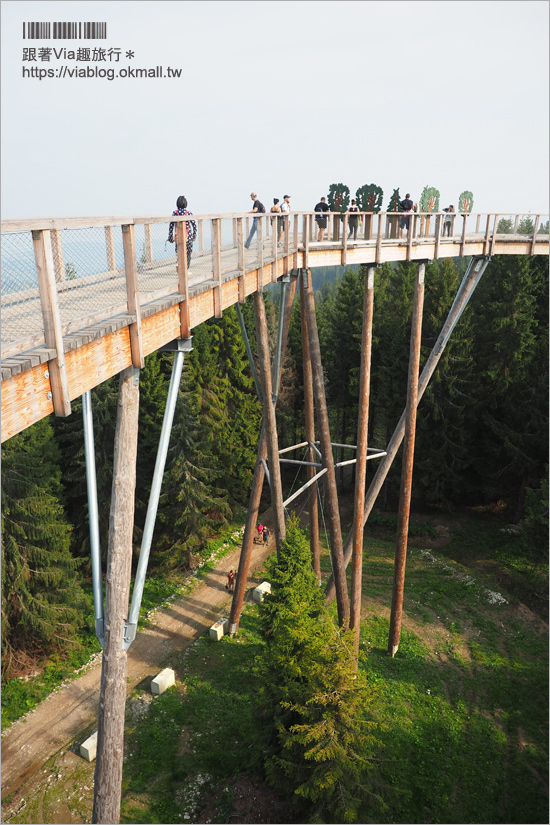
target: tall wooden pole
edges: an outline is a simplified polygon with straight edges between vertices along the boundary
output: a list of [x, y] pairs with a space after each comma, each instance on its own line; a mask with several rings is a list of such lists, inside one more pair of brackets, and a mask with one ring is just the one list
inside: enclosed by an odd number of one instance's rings
[[263, 296], [260, 292], [254, 292], [254, 304], [256, 328], [256, 336], [260, 378], [263, 399], [262, 400], [265, 434], [269, 464], [271, 495], [274, 523], [274, 529], [277, 554], [279, 556], [282, 543], [285, 539], [286, 535], [278, 445], [278, 440], [271, 374], [267, 321]]
[[120, 376], [115, 442], [106, 581], [105, 630], [98, 721], [98, 735], [92, 823], [106, 823], [113, 825], [119, 823], [123, 758], [125, 708], [126, 696], [127, 653], [122, 647], [124, 628], [128, 615], [132, 551], [139, 401], [139, 371], [131, 367], [123, 371]]
[[[301, 327], [302, 341], [303, 365], [304, 399], [305, 435], [309, 445], [305, 459], [310, 462], [315, 462], [315, 455], [311, 445], [315, 439], [314, 404], [313, 384], [308, 335], [307, 320], [305, 309], [304, 280], [301, 276], [300, 283]], [[308, 489], [308, 503], [310, 538], [310, 545], [312, 560], [312, 567], [320, 586], [321, 580], [319, 534], [317, 484], [312, 484]], [[311, 480], [316, 475], [316, 467], [307, 465], [307, 481]]]
[[334, 463], [331, 441], [318, 333], [315, 312], [313, 289], [311, 283], [311, 274], [308, 269], [308, 285], [304, 291], [310, 353], [317, 418], [323, 465], [326, 469], [325, 482], [328, 524], [330, 539], [332, 564], [335, 582], [339, 625], [346, 628], [349, 624], [349, 602], [343, 553], [341, 528], [339, 512]]
[[355, 630], [354, 641], [356, 658], [359, 648], [362, 580], [362, 566], [364, 521], [363, 517], [366, 482], [369, 407], [373, 309], [374, 299], [374, 277], [375, 267], [370, 266], [367, 271], [364, 296], [360, 376], [356, 468], [354, 507], [351, 597], [350, 628]]
[[[419, 403], [435, 370], [452, 332], [466, 306], [490, 259], [486, 257], [473, 257], [459, 288], [457, 294], [441, 331], [424, 366], [419, 380], [417, 401]], [[365, 500], [364, 513], [364, 524], [368, 518], [401, 444], [403, 440], [405, 428], [405, 411], [403, 413], [386, 448], [386, 455], [382, 459], [368, 489]], [[353, 535], [350, 530], [344, 545], [344, 562], [347, 567], [352, 555], [352, 545]], [[331, 576], [326, 586], [326, 602], [330, 603], [335, 597], [334, 576]]]
[[417, 404], [418, 400], [418, 384], [424, 292], [425, 263], [420, 261], [417, 268], [410, 345], [410, 350], [404, 443], [398, 518], [398, 526], [394, 570], [394, 574], [388, 651], [393, 658], [398, 649], [401, 627], [406, 558], [413, 470]]
[[[237, 633], [241, 614], [252, 551], [253, 542], [258, 516], [265, 474], [262, 462], [267, 456], [267, 445], [264, 425], [262, 425], [258, 446], [257, 457], [251, 490], [237, 574], [237, 579], [231, 608], [229, 625], [231, 635]], [[297, 278], [293, 275], [286, 291], [286, 300], [284, 322], [282, 338], [282, 354], [285, 350], [288, 338], [292, 308], [296, 289]], [[283, 357], [281, 357], [280, 374], [282, 371]]]

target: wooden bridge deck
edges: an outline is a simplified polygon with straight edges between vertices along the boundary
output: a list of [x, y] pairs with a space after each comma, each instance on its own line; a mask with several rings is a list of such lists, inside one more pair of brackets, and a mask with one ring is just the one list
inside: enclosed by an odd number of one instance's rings
[[[150, 228], [165, 231], [168, 218], [107, 218], [2, 222], [2, 241], [8, 245], [13, 233], [33, 233], [35, 263], [34, 287], [23, 280], [21, 287], [2, 294], [2, 376], [1, 393], [2, 441], [53, 412], [99, 384], [168, 343], [183, 336], [199, 324], [273, 282], [291, 270], [308, 267], [375, 263], [403, 260], [417, 261], [460, 256], [506, 254], [548, 254], [548, 236], [536, 234], [541, 215], [536, 217], [534, 235], [496, 234], [498, 215], [486, 216], [482, 230], [477, 216], [475, 231], [466, 232], [476, 216], [465, 216], [459, 234], [443, 239], [438, 215], [421, 230], [422, 216], [415, 216], [419, 226], [408, 239], [391, 238], [393, 215], [381, 214], [369, 240], [362, 237], [353, 242], [345, 238], [315, 242], [316, 227], [310, 214], [292, 214], [284, 247], [278, 247], [270, 233], [269, 216], [265, 216], [261, 246], [256, 235], [248, 251], [244, 246], [247, 215], [193, 216], [200, 230], [188, 273], [178, 273], [173, 247], [155, 257]], [[79, 277], [63, 261], [60, 234], [64, 229], [84, 229], [99, 226], [106, 232], [108, 269]], [[144, 252], [138, 264], [135, 239], [132, 255], [125, 246], [125, 268], [116, 268], [112, 229], [118, 226], [145, 227]], [[232, 240], [222, 246], [222, 223]], [[98, 257], [94, 269], [101, 270], [105, 255]]]

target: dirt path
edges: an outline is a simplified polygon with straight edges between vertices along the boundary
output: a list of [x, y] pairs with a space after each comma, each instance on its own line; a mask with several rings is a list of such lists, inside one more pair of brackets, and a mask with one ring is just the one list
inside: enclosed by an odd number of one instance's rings
[[[19, 795], [32, 786], [34, 776], [51, 756], [61, 749], [65, 749], [75, 740], [84, 741], [92, 730], [97, 728], [101, 666], [101, 654], [86, 672], [48, 697], [26, 716], [12, 724], [2, 736], [2, 773], [1, 782], [2, 800], [14, 793]], [[154, 677], [163, 666], [168, 666], [171, 654], [188, 646], [222, 615], [228, 615], [231, 599], [225, 588], [227, 572], [232, 568], [237, 569], [241, 546], [220, 560], [218, 565], [191, 593], [157, 612], [152, 626], [139, 632], [128, 653], [128, 693], [147, 677]], [[274, 542], [272, 537], [268, 546], [254, 544], [247, 586], [255, 585], [261, 581], [254, 576], [274, 548]]]

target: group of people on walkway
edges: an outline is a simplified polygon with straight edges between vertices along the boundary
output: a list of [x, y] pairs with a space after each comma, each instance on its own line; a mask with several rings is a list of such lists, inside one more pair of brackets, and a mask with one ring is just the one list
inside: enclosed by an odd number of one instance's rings
[[[291, 211], [289, 195], [284, 195], [282, 204], [278, 198], [274, 198], [270, 213], [277, 216], [277, 240], [278, 246], [283, 246], [283, 240], [288, 223], [284, 216], [289, 216]], [[326, 229], [330, 208], [324, 195], [314, 207], [315, 219], [317, 226], [317, 242], [323, 242]], [[404, 199], [399, 202], [399, 206], [402, 213], [399, 226], [401, 239], [405, 231], [409, 232], [411, 215], [418, 212], [418, 202], [414, 202], [408, 192]], [[254, 191], [250, 195], [253, 202], [253, 206], [249, 213], [254, 215], [249, 234], [244, 245], [248, 250], [253, 239], [258, 230], [259, 216], [266, 213], [266, 208]], [[184, 221], [184, 230], [186, 237], [186, 254], [187, 266], [189, 269], [193, 248], [193, 244], [197, 236], [197, 225], [194, 220]], [[354, 197], [348, 209], [348, 239], [356, 240], [360, 210]], [[442, 210], [445, 214], [442, 235], [450, 237], [453, 233], [456, 210], [452, 204]], [[193, 214], [187, 209], [188, 203], [186, 197], [182, 195], [177, 198], [176, 209], [171, 215], [176, 216], [189, 216]], [[168, 241], [174, 244], [176, 222], [171, 222], [169, 226]]]
[[[283, 238], [285, 231], [285, 216], [290, 214], [291, 210], [290, 203], [290, 195], [284, 195], [282, 204], [278, 198], [273, 198], [273, 205], [270, 210], [271, 213], [277, 215], [277, 241], [279, 246], [283, 246]], [[246, 249], [249, 249], [253, 238], [257, 231], [259, 219], [257, 215], [266, 213], [266, 209], [264, 205], [258, 198], [256, 193], [252, 192], [250, 196], [253, 202], [253, 207], [250, 213], [255, 215], [248, 237], [244, 245]]]

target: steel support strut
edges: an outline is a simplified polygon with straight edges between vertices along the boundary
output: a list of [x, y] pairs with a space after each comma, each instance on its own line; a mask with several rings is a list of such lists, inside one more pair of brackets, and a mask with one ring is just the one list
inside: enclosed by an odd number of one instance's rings
[[374, 296], [374, 265], [367, 268], [367, 276], [365, 286], [363, 313], [360, 375], [356, 467], [353, 532], [353, 556], [351, 590], [350, 628], [355, 630], [354, 640], [355, 654], [357, 658], [359, 647], [362, 580], [362, 565], [364, 522], [363, 517], [366, 481], [366, 474], [368, 447], [368, 433], [372, 331]]
[[[490, 256], [473, 256], [458, 290], [454, 301], [443, 327], [422, 371], [418, 384], [418, 392], [417, 403], [419, 403], [434, 372], [454, 327], [460, 318], [471, 296], [483, 274], [490, 260]], [[373, 478], [366, 495], [364, 513], [364, 522], [366, 522], [403, 439], [405, 430], [405, 411], [401, 417], [387, 446], [386, 453]], [[344, 545], [344, 562], [347, 567], [352, 554], [352, 533], [350, 532]], [[327, 602], [331, 602], [335, 595], [335, 587], [334, 576], [330, 576], [325, 590]]]
[[411, 330], [405, 425], [404, 444], [399, 506], [397, 538], [394, 567], [394, 574], [388, 652], [393, 657], [398, 650], [401, 626], [405, 571], [414, 457], [418, 387], [424, 295], [425, 263], [419, 262], [417, 269]]
[[88, 509], [91, 556], [92, 577], [94, 604], [95, 630], [96, 635], [103, 648], [104, 640], [104, 622], [103, 593], [99, 528], [98, 506], [93, 424], [91, 390], [82, 395], [83, 405], [83, 417]]
[[[178, 397], [185, 352], [179, 349], [174, 355], [174, 359], [161, 432], [153, 476], [142, 540], [139, 559], [134, 582], [131, 606], [128, 619], [124, 629], [123, 649], [127, 650], [135, 638], [151, 546], [165, 466], [176, 405]], [[189, 338], [185, 343], [189, 343], [187, 351], [191, 350]]]

